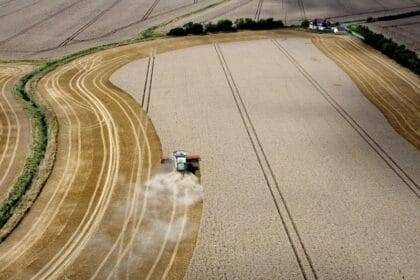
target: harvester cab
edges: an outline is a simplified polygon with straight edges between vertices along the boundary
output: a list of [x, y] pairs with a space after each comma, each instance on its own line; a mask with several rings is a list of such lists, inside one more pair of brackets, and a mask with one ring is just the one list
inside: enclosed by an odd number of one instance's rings
[[185, 151], [175, 151], [173, 154], [175, 166], [176, 171], [181, 172], [186, 172], [187, 170], [187, 155]]
[[199, 169], [199, 160], [200, 160], [199, 156], [195, 156], [187, 155], [186, 151], [181, 150], [178, 150], [174, 151], [171, 157], [167, 157], [162, 159], [161, 162], [163, 164], [167, 164], [171, 165], [172, 169], [176, 171], [184, 174], [188, 172], [190, 172], [194, 174], [196, 174]]

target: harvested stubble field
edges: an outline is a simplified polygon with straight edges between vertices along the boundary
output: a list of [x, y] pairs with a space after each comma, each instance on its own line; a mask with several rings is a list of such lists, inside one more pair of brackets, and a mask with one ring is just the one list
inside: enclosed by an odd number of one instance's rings
[[[180, 147], [202, 154], [204, 196], [203, 217], [196, 249], [187, 273], [186, 279], [256, 279], [394, 279], [400, 277], [415, 279], [420, 275], [418, 254], [419, 246], [419, 151], [414, 145], [419, 139], [419, 130], [416, 118], [419, 93], [419, 78], [357, 41], [344, 37], [320, 36], [302, 38], [297, 33], [256, 33], [269, 39], [243, 42], [222, 43], [228, 40], [259, 39], [249, 33], [180, 39], [191, 44], [210, 44], [156, 55], [164, 48], [157, 45], [150, 58], [136, 61], [121, 68], [111, 78], [112, 82], [128, 92], [141, 103], [144, 98], [143, 88], [150, 88], [147, 108], [162, 142], [164, 153]], [[379, 107], [399, 131], [414, 125], [414, 130], [405, 135], [413, 144], [403, 139], [369, 100]], [[380, 98], [371, 83], [382, 83]], [[336, 63], [349, 73], [350, 78]]]
[[311, 19], [317, 17], [333, 17], [339, 20], [358, 19], [364, 19], [370, 15], [380, 16], [386, 14], [418, 9], [420, 5], [419, 0], [357, 0], [347, 1], [325, 0], [286, 0], [282, 1], [274, 0], [126, 0], [104, 0], [98, 1], [76, 0], [60, 0], [56, 1], [38, 0], [15, 0], [0, 2], [0, 59], [27, 59], [50, 58], [70, 53], [90, 47], [131, 38], [138, 35], [140, 31], [177, 19], [172, 23], [178, 26], [186, 15], [186, 20], [205, 21], [227, 18], [235, 19], [239, 17], [263, 18], [272, 17], [283, 20], [286, 24], [295, 24], [306, 18]]
[[12, 186], [16, 183], [17, 177], [21, 174], [25, 161], [27, 155], [31, 145], [31, 126], [29, 117], [20, 103], [16, 99], [14, 92], [14, 86], [18, 79], [33, 68], [33, 65], [17, 64], [10, 64], [0, 64], [0, 201], [3, 201], [8, 194]]
[[360, 20], [364, 20], [369, 16], [380, 16], [390, 14], [398, 14], [399, 12], [415, 10], [420, 7], [420, 1], [414, 0], [403, 0], [399, 1], [389, 0], [360, 0], [344, 1], [322, 0], [286, 0], [282, 1], [274, 0], [231, 0], [211, 9], [204, 11], [203, 13], [195, 14], [181, 21], [184, 23], [189, 21], [200, 22], [214, 21], [227, 18], [234, 20], [238, 18], [251, 18], [256, 19], [273, 17], [281, 20], [288, 25], [293, 24], [299, 24], [303, 19], [326, 18], [331, 18], [339, 21]]
[[56, 1], [40, 0], [15, 0], [0, 2], [0, 59], [28, 59], [50, 57], [55, 57], [93, 46], [131, 38], [138, 35], [140, 31], [182, 15], [202, 8], [215, 3], [221, 0], [202, 0], [198, 1], [190, 0], [105, 0], [98, 1], [78, 0], [60, 0]]
[[[341, 37], [315, 37], [291, 31], [249, 32], [150, 41], [107, 50], [83, 57], [60, 67], [41, 79], [38, 85], [37, 98], [55, 113], [59, 122], [56, 161], [53, 171], [38, 199], [18, 227], [0, 246], [0, 279], [56, 278], [97, 279], [122, 278], [179, 279], [185, 274], [188, 279], [230, 278], [251, 279], [259, 278], [316, 279], [367, 278], [394, 279], [398, 277], [414, 278], [418, 276], [419, 212], [418, 199], [419, 163], [418, 150], [394, 131], [380, 112], [363, 95], [371, 95], [357, 76], [350, 74], [354, 82], [330, 59], [314, 46], [313, 42], [326, 53], [338, 43], [349, 49], [361, 44]], [[161, 182], [179, 180], [176, 176], [151, 178], [162, 152], [155, 128], [162, 141], [164, 154], [178, 147], [202, 155], [201, 181], [204, 188], [204, 202], [165, 188]], [[331, 58], [364, 65], [359, 69], [373, 73], [376, 68], [385, 73], [395, 72], [395, 82], [418, 97], [419, 80], [386, 59], [377, 64], [343, 55]], [[395, 83], [382, 89], [394, 97]], [[184, 192], [195, 182], [186, 177]], [[371, 49], [365, 49], [366, 55], [375, 54]]]

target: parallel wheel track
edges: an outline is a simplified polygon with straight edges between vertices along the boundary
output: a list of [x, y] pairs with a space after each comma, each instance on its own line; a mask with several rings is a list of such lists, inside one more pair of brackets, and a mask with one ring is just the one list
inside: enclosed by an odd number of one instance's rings
[[146, 12], [141, 19], [141, 21], [143, 21], [147, 20], [152, 13], [153, 11], [159, 3], [161, 1], [159, 0], [155, 0]]
[[214, 46], [222, 68], [233, 97], [249, 139], [266, 182], [277, 211], [290, 244], [299, 266], [301, 272], [304, 279], [318, 279], [317, 273], [314, 267], [311, 259], [303, 242], [285, 199], [280, 189], [279, 184], [257, 133], [247, 109], [246, 105], [234, 80], [233, 76], [229, 68], [219, 45], [215, 44]]
[[226, 11], [224, 11], [215, 15], [208, 19], [204, 21], [201, 22], [208, 22], [225, 15], [229, 13], [239, 9], [249, 4], [256, 0], [248, 0], [246, 1], [241, 3], [233, 7]]
[[36, 22], [20, 31], [0, 41], [0, 45], [4, 44], [27, 32], [32, 29], [58, 15], [73, 7], [79, 3], [84, 1], [86, 0], [79, 0], [65, 7], [46, 17]]
[[116, 0], [108, 7], [102, 11], [89, 21], [80, 28], [70, 36], [63, 41], [63, 42], [59, 44], [59, 47], [62, 47], [66, 45], [81, 33], [85, 30], [92, 25], [102, 17], [109, 11], [123, 0]]
[[151, 97], [153, 79], [155, 60], [155, 56], [151, 56], [150, 58], [149, 56], [147, 68], [146, 77], [144, 85], [143, 92], [140, 104], [147, 114], [149, 112]]
[[419, 199], [420, 197], [420, 187], [404, 170], [372, 137], [329, 93], [324, 89], [284, 47], [276, 40], [272, 39], [273, 44], [278, 48], [280, 52], [288, 58], [288, 59], [316, 90], [337, 112], [361, 137], [372, 149], [389, 167], [401, 180]]
[[262, 8], [264, 1], [265, 0], [259, 0], [257, 7], [257, 10], [256, 10], [254, 18], [255, 20], [259, 20], [260, 18], [260, 16]]
[[301, 19], [302, 21], [306, 19], [307, 19], [306, 14], [305, 7], [303, 1], [304, 0], [298, 0], [298, 3], [301, 15]]

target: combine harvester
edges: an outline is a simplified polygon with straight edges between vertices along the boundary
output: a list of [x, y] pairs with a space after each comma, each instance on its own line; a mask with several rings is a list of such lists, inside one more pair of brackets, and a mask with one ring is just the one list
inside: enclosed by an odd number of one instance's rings
[[163, 158], [161, 160], [161, 164], [168, 166], [173, 170], [174, 170], [184, 175], [184, 174], [188, 173], [192, 173], [198, 177], [200, 157], [195, 155], [187, 155], [186, 151], [181, 150], [177, 150], [173, 152], [172, 156]]

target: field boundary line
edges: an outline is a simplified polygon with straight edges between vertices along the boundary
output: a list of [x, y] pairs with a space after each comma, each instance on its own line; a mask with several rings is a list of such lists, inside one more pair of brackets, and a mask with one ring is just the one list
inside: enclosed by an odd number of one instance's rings
[[[281, 221], [290, 245], [291, 246], [301, 272], [304, 279], [318, 279], [318, 277], [312, 261], [308, 253], [292, 216], [283, 194], [280, 189], [278, 182], [270, 163], [267, 157], [252, 121], [247, 110], [245, 103], [242, 98], [240, 92], [224, 57], [220, 47], [218, 44], [214, 44], [215, 49], [222, 69], [224, 73], [232, 95], [253, 149], [270, 193]], [[277, 199], [273, 189], [275, 187], [281, 201]]]
[[419, 199], [420, 197], [420, 189], [418, 185], [380, 145], [373, 138], [359, 123], [355, 121], [351, 115], [316, 81], [304, 68], [276, 39], [271, 39], [272, 43], [277, 47], [280, 52], [288, 58], [288, 59], [296, 68], [312, 85], [316, 90], [336, 111], [361, 137], [372, 149], [388, 166], [401, 180]]

